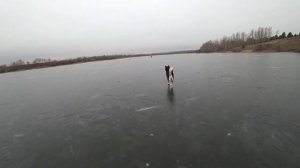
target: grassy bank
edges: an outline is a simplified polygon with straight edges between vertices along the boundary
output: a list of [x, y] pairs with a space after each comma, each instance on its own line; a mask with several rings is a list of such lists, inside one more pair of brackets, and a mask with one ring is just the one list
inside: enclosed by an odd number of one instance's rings
[[300, 36], [298, 36], [296, 37], [287, 38], [283, 39], [279, 39], [253, 45], [247, 46], [244, 48], [240, 47], [236, 48], [233, 50], [231, 51], [234, 51], [239, 52], [237, 51], [244, 52], [300, 52]]
[[273, 32], [271, 27], [258, 27], [260, 28], [254, 29], [247, 33], [241, 32], [234, 33], [230, 36], [224, 36], [222, 38], [215, 40], [209, 40], [202, 44], [200, 48], [200, 52], [206, 53], [219, 52], [300, 52], [300, 34], [294, 34], [290, 32], [286, 35], [285, 31], [280, 35], [277, 34], [272, 36]]
[[296, 36], [298, 37], [293, 37], [281, 39], [278, 39], [266, 42], [258, 43], [259, 44], [248, 45], [241, 47], [235, 47], [228, 49], [224, 49], [216, 51], [214, 50], [201, 50], [200, 48], [200, 52], [204, 53], [219, 52], [300, 52], [300, 36]]

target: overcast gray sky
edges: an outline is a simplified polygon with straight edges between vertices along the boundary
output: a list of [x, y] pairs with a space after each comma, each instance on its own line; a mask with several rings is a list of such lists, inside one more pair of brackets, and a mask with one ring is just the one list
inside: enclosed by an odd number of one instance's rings
[[220, 38], [224, 35], [230, 35], [235, 32], [242, 31], [247, 32], [251, 29], [261, 26], [272, 26], [274, 30], [299, 33], [300, 29], [299, 19], [300, 15], [300, 0], [191, 0], [0, 0], [0, 64], [21, 58], [27, 60], [39, 57], [44, 58], [61, 58], [120, 53], [128, 53], [151, 52], [188, 49], [196, 49], [207, 40]]

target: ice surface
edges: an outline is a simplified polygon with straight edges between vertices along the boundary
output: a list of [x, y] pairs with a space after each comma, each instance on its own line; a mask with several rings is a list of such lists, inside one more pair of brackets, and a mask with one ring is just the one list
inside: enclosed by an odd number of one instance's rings
[[[9, 73], [0, 75], [0, 168], [59, 167], [103, 167], [107, 168], [120, 167], [153, 167], [157, 168], [186, 167], [217, 167], [230, 168], [234, 167], [255, 168], [270, 167], [274, 168], [291, 167], [300, 167], [300, 75], [300, 55], [295, 53], [264, 53], [258, 54], [229, 53], [225, 54], [198, 54], [159, 56], [105, 61]], [[168, 86], [163, 66], [169, 64], [174, 67], [176, 79], [173, 86]]]

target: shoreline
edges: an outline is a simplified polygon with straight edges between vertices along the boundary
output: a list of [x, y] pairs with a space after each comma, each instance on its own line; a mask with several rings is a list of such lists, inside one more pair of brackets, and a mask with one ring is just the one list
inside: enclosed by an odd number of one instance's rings
[[280, 39], [272, 40], [255, 44], [243, 46], [234, 47], [230, 48], [220, 49], [220, 50], [212, 48], [210, 49], [204, 49], [200, 50], [201, 52], [208, 53], [217, 53], [236, 52], [248, 53], [263, 52], [292, 52], [299, 53], [300, 51], [300, 38], [298, 35], [297, 37], [293, 37]]
[[27, 70], [38, 69], [53, 67], [60, 66], [76, 64], [91, 62], [100, 61], [129, 58], [136, 57], [154, 56], [163, 55], [181, 54], [196, 53], [200, 53], [199, 50], [186, 50], [182, 51], [175, 51], [156, 53], [139, 54], [121, 55], [111, 55], [105, 56], [107, 55], [99, 56], [81, 57], [68, 59], [60, 60], [55, 60], [43, 63], [39, 63], [25, 64], [20, 65], [0, 66], [0, 74], [12, 72], [25, 71]]
[[[268, 48], [264, 48], [261, 50], [257, 50], [256, 51], [255, 46], [248, 46], [244, 49], [240, 48], [235, 48], [230, 50], [224, 51], [205, 52], [200, 50], [193, 50], [173, 51], [167, 52], [153, 53], [141, 54], [119, 55], [110, 55], [83, 57], [59, 60], [54, 60], [49, 62], [41, 63], [35, 63], [29, 64], [4, 66], [0, 66], [0, 74], [4, 74], [5, 73], [23, 71], [37, 69], [48, 68], [52, 67], [68, 65], [84, 63], [90, 62], [101, 61], [119, 59], [138, 57], [154, 56], [165, 55], [182, 54], [203, 53], [273, 53], [288, 52], [292, 52], [299, 53], [299, 51], [291, 50], [282, 50], [280, 51]], [[263, 43], [262, 44], [258, 44], [258, 45], [262, 45]]]

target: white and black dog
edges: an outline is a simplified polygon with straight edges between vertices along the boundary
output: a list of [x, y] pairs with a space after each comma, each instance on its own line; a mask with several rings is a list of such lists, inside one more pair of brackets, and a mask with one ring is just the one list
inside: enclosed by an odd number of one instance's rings
[[165, 65], [166, 76], [168, 81], [168, 85], [173, 84], [174, 80], [174, 68], [169, 65], [167, 65], [166, 67]]

